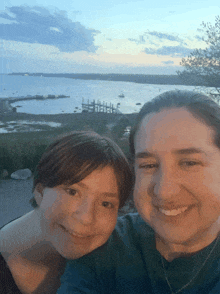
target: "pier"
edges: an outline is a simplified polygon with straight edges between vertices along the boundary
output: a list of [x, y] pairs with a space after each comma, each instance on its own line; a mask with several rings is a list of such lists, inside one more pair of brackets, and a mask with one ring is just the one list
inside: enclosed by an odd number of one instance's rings
[[111, 113], [119, 113], [119, 109], [114, 107], [114, 106], [111, 102], [108, 106], [107, 102], [102, 102], [101, 104], [101, 101], [97, 100], [97, 103], [94, 99], [91, 103], [89, 100], [89, 98], [87, 103], [84, 102], [84, 99], [82, 99], [82, 112], [94, 112]]

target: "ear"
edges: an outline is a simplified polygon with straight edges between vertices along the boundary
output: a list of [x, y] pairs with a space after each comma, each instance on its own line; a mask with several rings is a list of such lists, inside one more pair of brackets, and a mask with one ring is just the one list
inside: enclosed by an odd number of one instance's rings
[[44, 188], [42, 184], [40, 183], [38, 183], [35, 188], [34, 192], [33, 192], [35, 200], [38, 206], [40, 206], [41, 203], [43, 198], [43, 192]]

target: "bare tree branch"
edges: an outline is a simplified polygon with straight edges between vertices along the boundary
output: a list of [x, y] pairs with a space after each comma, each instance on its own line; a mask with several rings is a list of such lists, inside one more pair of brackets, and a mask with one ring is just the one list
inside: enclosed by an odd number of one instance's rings
[[[202, 39], [208, 46], [204, 49], [194, 49], [191, 53], [187, 58], [183, 58], [180, 64], [186, 68], [182, 71], [178, 71], [177, 73], [185, 82], [189, 81], [193, 81], [196, 85], [200, 86], [209, 87], [214, 87], [216, 92], [220, 94], [220, 16], [215, 17], [215, 24], [213, 25], [210, 23], [202, 23], [204, 35]], [[207, 91], [212, 95], [211, 89]]]

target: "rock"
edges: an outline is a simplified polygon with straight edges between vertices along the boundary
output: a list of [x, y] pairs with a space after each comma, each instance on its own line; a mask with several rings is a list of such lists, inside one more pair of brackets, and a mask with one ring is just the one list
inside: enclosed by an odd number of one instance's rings
[[27, 168], [25, 169], [18, 170], [12, 173], [11, 176], [12, 179], [18, 179], [16, 180], [22, 179], [20, 180], [25, 180], [31, 177], [32, 175], [32, 173], [30, 169]]

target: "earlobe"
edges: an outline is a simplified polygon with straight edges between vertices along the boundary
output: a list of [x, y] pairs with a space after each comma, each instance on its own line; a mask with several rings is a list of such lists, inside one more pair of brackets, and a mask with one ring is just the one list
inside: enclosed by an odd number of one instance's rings
[[41, 203], [43, 198], [43, 194], [44, 186], [43, 188], [42, 184], [38, 183], [35, 188], [34, 192], [33, 192], [35, 200], [38, 206], [40, 206]]

